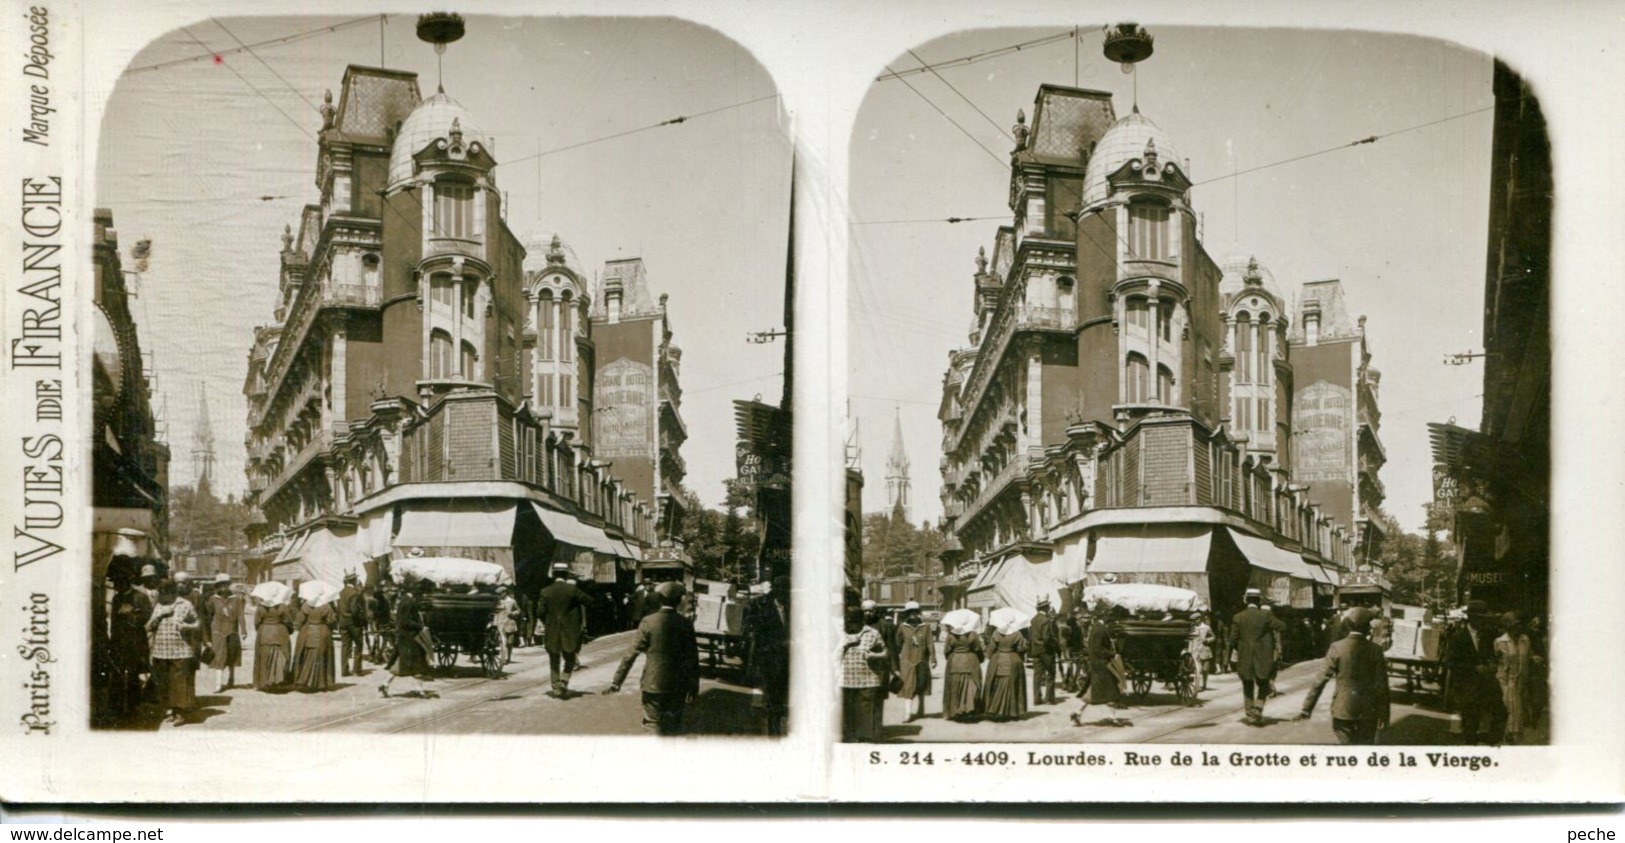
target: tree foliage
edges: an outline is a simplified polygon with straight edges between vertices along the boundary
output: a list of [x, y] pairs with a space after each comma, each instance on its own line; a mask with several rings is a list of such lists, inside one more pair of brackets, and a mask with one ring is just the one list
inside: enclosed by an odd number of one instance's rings
[[708, 508], [693, 490], [683, 489], [686, 512], [679, 534], [698, 578], [731, 581], [751, 581], [755, 580], [757, 556], [760, 550], [759, 522], [751, 510], [748, 491], [730, 481], [726, 488], [723, 510]]
[[939, 556], [947, 545], [942, 534], [928, 524], [915, 525], [900, 517], [898, 511], [867, 513], [863, 519], [863, 568], [865, 581], [870, 581], [912, 574], [935, 576], [941, 573], [942, 564]]
[[1382, 526], [1386, 534], [1379, 553], [1379, 561], [1392, 587], [1392, 599], [1396, 602], [1415, 605], [1450, 604], [1454, 602], [1455, 553], [1453, 548], [1439, 533], [1447, 527], [1442, 518], [1429, 506], [1424, 535], [1404, 532], [1395, 518], [1385, 512], [1381, 514]]
[[241, 549], [247, 546], [247, 539], [244, 531], [250, 520], [250, 508], [230, 495], [223, 501], [216, 497], [208, 485], [198, 487], [182, 486], [171, 489], [169, 496], [169, 527], [170, 543], [177, 552], [198, 551], [220, 548], [227, 549]]

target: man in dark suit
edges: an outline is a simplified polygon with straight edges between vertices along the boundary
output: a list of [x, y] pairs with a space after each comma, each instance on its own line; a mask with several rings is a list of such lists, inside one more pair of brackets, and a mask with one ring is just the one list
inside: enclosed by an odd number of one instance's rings
[[1355, 608], [1346, 615], [1347, 636], [1332, 644], [1327, 655], [1325, 667], [1306, 696], [1299, 720], [1309, 719], [1327, 683], [1335, 677], [1337, 681], [1331, 705], [1333, 732], [1339, 744], [1371, 745], [1375, 743], [1378, 731], [1387, 727], [1390, 713], [1388, 678], [1383, 650], [1368, 639], [1374, 614], [1365, 608]]
[[567, 563], [556, 563], [552, 566], [553, 580], [538, 595], [537, 606], [544, 625], [544, 645], [549, 657], [551, 688], [547, 695], [561, 699], [568, 698], [568, 683], [575, 668], [584, 637], [585, 610], [592, 600], [568, 578], [569, 570]]
[[1461, 718], [1464, 743], [1499, 743], [1506, 718], [1506, 710], [1497, 674], [1498, 663], [1493, 644], [1499, 633], [1495, 620], [1485, 600], [1472, 600], [1468, 603], [1466, 624], [1447, 641], [1443, 660], [1449, 675], [1450, 692], [1446, 702]]
[[1245, 595], [1246, 608], [1234, 616], [1229, 629], [1228, 648], [1232, 653], [1233, 666], [1243, 686], [1246, 711], [1244, 722], [1253, 726], [1264, 726], [1263, 703], [1271, 693], [1271, 682], [1274, 676], [1284, 625], [1269, 613], [1262, 610], [1262, 595], [1258, 589], [1248, 588]]
[[361, 675], [364, 643], [368, 612], [365, 598], [358, 586], [358, 576], [350, 572], [344, 576], [344, 583], [337, 601], [338, 625], [342, 644], [340, 664], [342, 675]]
[[659, 610], [640, 621], [633, 646], [622, 659], [606, 694], [618, 693], [638, 655], [646, 654], [646, 660], [640, 684], [644, 726], [664, 736], [680, 734], [686, 704], [697, 696], [699, 684], [699, 664], [696, 638], [693, 623], [676, 611], [685, 590], [678, 582], [661, 583], [656, 593], [662, 605]]
[[1037, 612], [1029, 625], [1029, 654], [1032, 659], [1034, 675], [1033, 682], [1033, 703], [1056, 704], [1056, 658], [1060, 650], [1060, 644], [1055, 616], [1051, 613], [1051, 606], [1048, 598], [1041, 598], [1037, 604]]

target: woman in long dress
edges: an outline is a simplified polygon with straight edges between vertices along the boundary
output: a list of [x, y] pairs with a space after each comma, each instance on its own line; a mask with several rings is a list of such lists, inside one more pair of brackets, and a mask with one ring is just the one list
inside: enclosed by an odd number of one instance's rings
[[1493, 642], [1497, 666], [1496, 672], [1507, 714], [1505, 732], [1505, 743], [1517, 744], [1525, 731], [1532, 727], [1541, 710], [1541, 701], [1537, 698], [1538, 688], [1537, 678], [1541, 662], [1520, 618], [1516, 613], [1509, 612], [1502, 616], [1501, 622], [1505, 632]]
[[387, 665], [390, 674], [379, 688], [380, 697], [389, 697], [390, 684], [398, 677], [411, 677], [416, 685], [411, 696], [430, 697], [436, 696], [423, 688], [422, 677], [430, 672], [429, 654], [423, 645], [420, 634], [424, 629], [421, 603], [432, 584], [421, 580], [401, 590], [398, 602], [394, 609], [396, 648], [394, 659]]
[[[1108, 705], [1115, 708], [1120, 704], [1121, 696], [1120, 678], [1112, 666], [1117, 654], [1110, 632], [1110, 622], [1128, 617], [1128, 612], [1120, 607], [1114, 607], [1102, 617], [1097, 616], [1091, 624], [1087, 642], [1087, 655], [1089, 686], [1081, 699], [1080, 708], [1070, 716], [1075, 726], [1084, 726], [1083, 713], [1091, 705]], [[1106, 725], [1128, 725], [1128, 721], [1107, 717]]]
[[908, 606], [896, 633], [896, 643], [899, 661], [901, 685], [898, 695], [904, 699], [913, 700], [912, 710], [905, 723], [924, 716], [926, 699], [931, 692], [932, 672], [937, 663], [933, 637], [930, 626], [921, 622], [920, 610], [917, 604], [911, 602]]
[[235, 684], [235, 669], [241, 665], [242, 651], [242, 639], [246, 630], [244, 615], [244, 602], [242, 596], [231, 594], [229, 577], [216, 581], [216, 592], [208, 597], [209, 615], [209, 632], [212, 655], [208, 665], [217, 675], [215, 692], [220, 693]]
[[336, 685], [336, 674], [332, 630], [338, 618], [332, 602], [319, 606], [307, 605], [297, 618], [299, 625], [298, 646], [294, 660], [294, 684], [296, 689], [305, 692], [316, 692], [330, 690]]
[[187, 713], [196, 707], [195, 676], [197, 668], [196, 651], [192, 642], [200, 628], [200, 620], [192, 604], [178, 596], [178, 589], [173, 581], [166, 580], [158, 587], [155, 607], [146, 625], [151, 641], [152, 675], [159, 704], [168, 709], [168, 722], [174, 726], [185, 725]]
[[294, 624], [293, 610], [287, 602], [271, 606], [257, 599], [256, 638], [254, 656], [254, 685], [256, 689], [269, 692], [283, 691], [289, 680], [292, 661], [291, 634]]
[[982, 685], [981, 667], [984, 660], [984, 648], [980, 637], [974, 631], [966, 629], [951, 630], [945, 644], [946, 669], [942, 704], [944, 716], [950, 720], [965, 720], [980, 714]]
[[985, 688], [985, 715], [996, 723], [1021, 718], [1027, 711], [1027, 695], [1026, 670], [1023, 656], [1027, 649], [1026, 640], [1019, 630], [1008, 626], [996, 632], [990, 643]]

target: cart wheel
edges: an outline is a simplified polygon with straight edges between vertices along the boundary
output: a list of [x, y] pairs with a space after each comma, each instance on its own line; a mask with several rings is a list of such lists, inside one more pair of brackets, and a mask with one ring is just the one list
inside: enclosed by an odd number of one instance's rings
[[1195, 705], [1198, 701], [1198, 692], [1196, 686], [1196, 677], [1197, 673], [1193, 658], [1189, 654], [1181, 661], [1179, 674], [1176, 680], [1176, 692], [1182, 704], [1186, 706]]
[[449, 669], [455, 664], [457, 657], [457, 652], [454, 647], [444, 644], [439, 644], [436, 648], [436, 655], [438, 664], [441, 669]]
[[1135, 676], [1131, 680], [1131, 689], [1133, 694], [1143, 701], [1149, 694], [1152, 683], [1151, 678]]
[[479, 659], [485, 674], [488, 678], [495, 678], [501, 675], [503, 671], [502, 657], [503, 651], [502, 633], [494, 627], [488, 627], [479, 654]]

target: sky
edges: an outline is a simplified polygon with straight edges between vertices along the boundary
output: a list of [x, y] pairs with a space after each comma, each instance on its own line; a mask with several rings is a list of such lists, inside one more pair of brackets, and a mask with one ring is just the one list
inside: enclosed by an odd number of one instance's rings
[[[653, 298], [667, 292], [673, 341], [683, 349], [683, 414], [690, 436], [682, 450], [690, 472], [684, 483], [712, 506], [723, 500], [722, 480], [735, 476], [733, 401], [762, 395], [775, 404], [782, 388], [783, 346], [746, 343], [746, 332], [781, 328], [791, 157], [788, 122], [770, 75], [743, 49], [708, 28], [666, 19], [468, 17], [466, 36], [444, 55], [444, 90], [467, 107], [494, 142], [497, 186], [508, 194], [508, 225], [521, 240], [558, 233], [590, 277], [608, 260], [642, 256]], [[436, 56], [414, 33], [415, 17], [395, 15], [241, 52], [228, 50], [345, 23], [355, 18], [231, 18], [197, 23], [157, 39], [136, 56], [110, 96], [101, 133], [96, 205], [112, 209], [122, 249], [151, 237], [152, 257], [134, 307], [149, 368], [156, 373], [154, 401], [173, 453], [171, 485], [193, 484], [192, 440], [198, 425], [198, 384], [204, 384], [217, 453], [216, 490], [242, 494], [246, 408], [242, 387], [254, 328], [273, 319], [283, 225], [297, 225], [301, 206], [320, 201], [314, 182], [323, 91], [339, 96], [344, 69], [351, 63], [417, 71], [423, 96], [436, 92]], [[683, 123], [633, 132], [682, 115]], [[202, 60], [144, 68], [202, 54]]]
[[[1007, 205], [1009, 133], [1019, 107], [1031, 118], [1039, 84], [1050, 83], [1111, 91], [1118, 116], [1130, 113], [1137, 84], [1139, 110], [1166, 131], [1190, 164], [1193, 209], [1202, 217], [1204, 247], [1218, 262], [1233, 254], [1255, 255], [1292, 299], [1305, 281], [1341, 278], [1351, 317], [1366, 315], [1371, 364], [1382, 372], [1380, 435], [1389, 458], [1380, 475], [1388, 493], [1384, 507], [1407, 531], [1420, 531], [1431, 490], [1431, 459], [1425, 424], [1450, 420], [1475, 428], [1481, 409], [1483, 364], [1444, 365], [1444, 355], [1481, 349], [1491, 122], [1491, 57], [1437, 40], [1365, 32], [1155, 27], [1155, 52], [1131, 77], [1102, 55], [1098, 24], [1069, 38], [873, 84], [863, 104], [851, 144], [851, 287], [848, 292], [849, 413], [861, 437], [865, 511], [886, 507], [886, 461], [898, 412], [912, 469], [913, 519], [934, 521], [940, 516], [940, 424], [935, 416], [950, 349], [965, 346], [972, 319], [974, 256], [1012, 216]], [[1065, 29], [980, 29], [943, 37], [904, 52], [888, 66], [898, 73], [1063, 33]], [[951, 225], [947, 217], [991, 218]], [[1377, 134], [1376, 143], [1347, 146]]]

